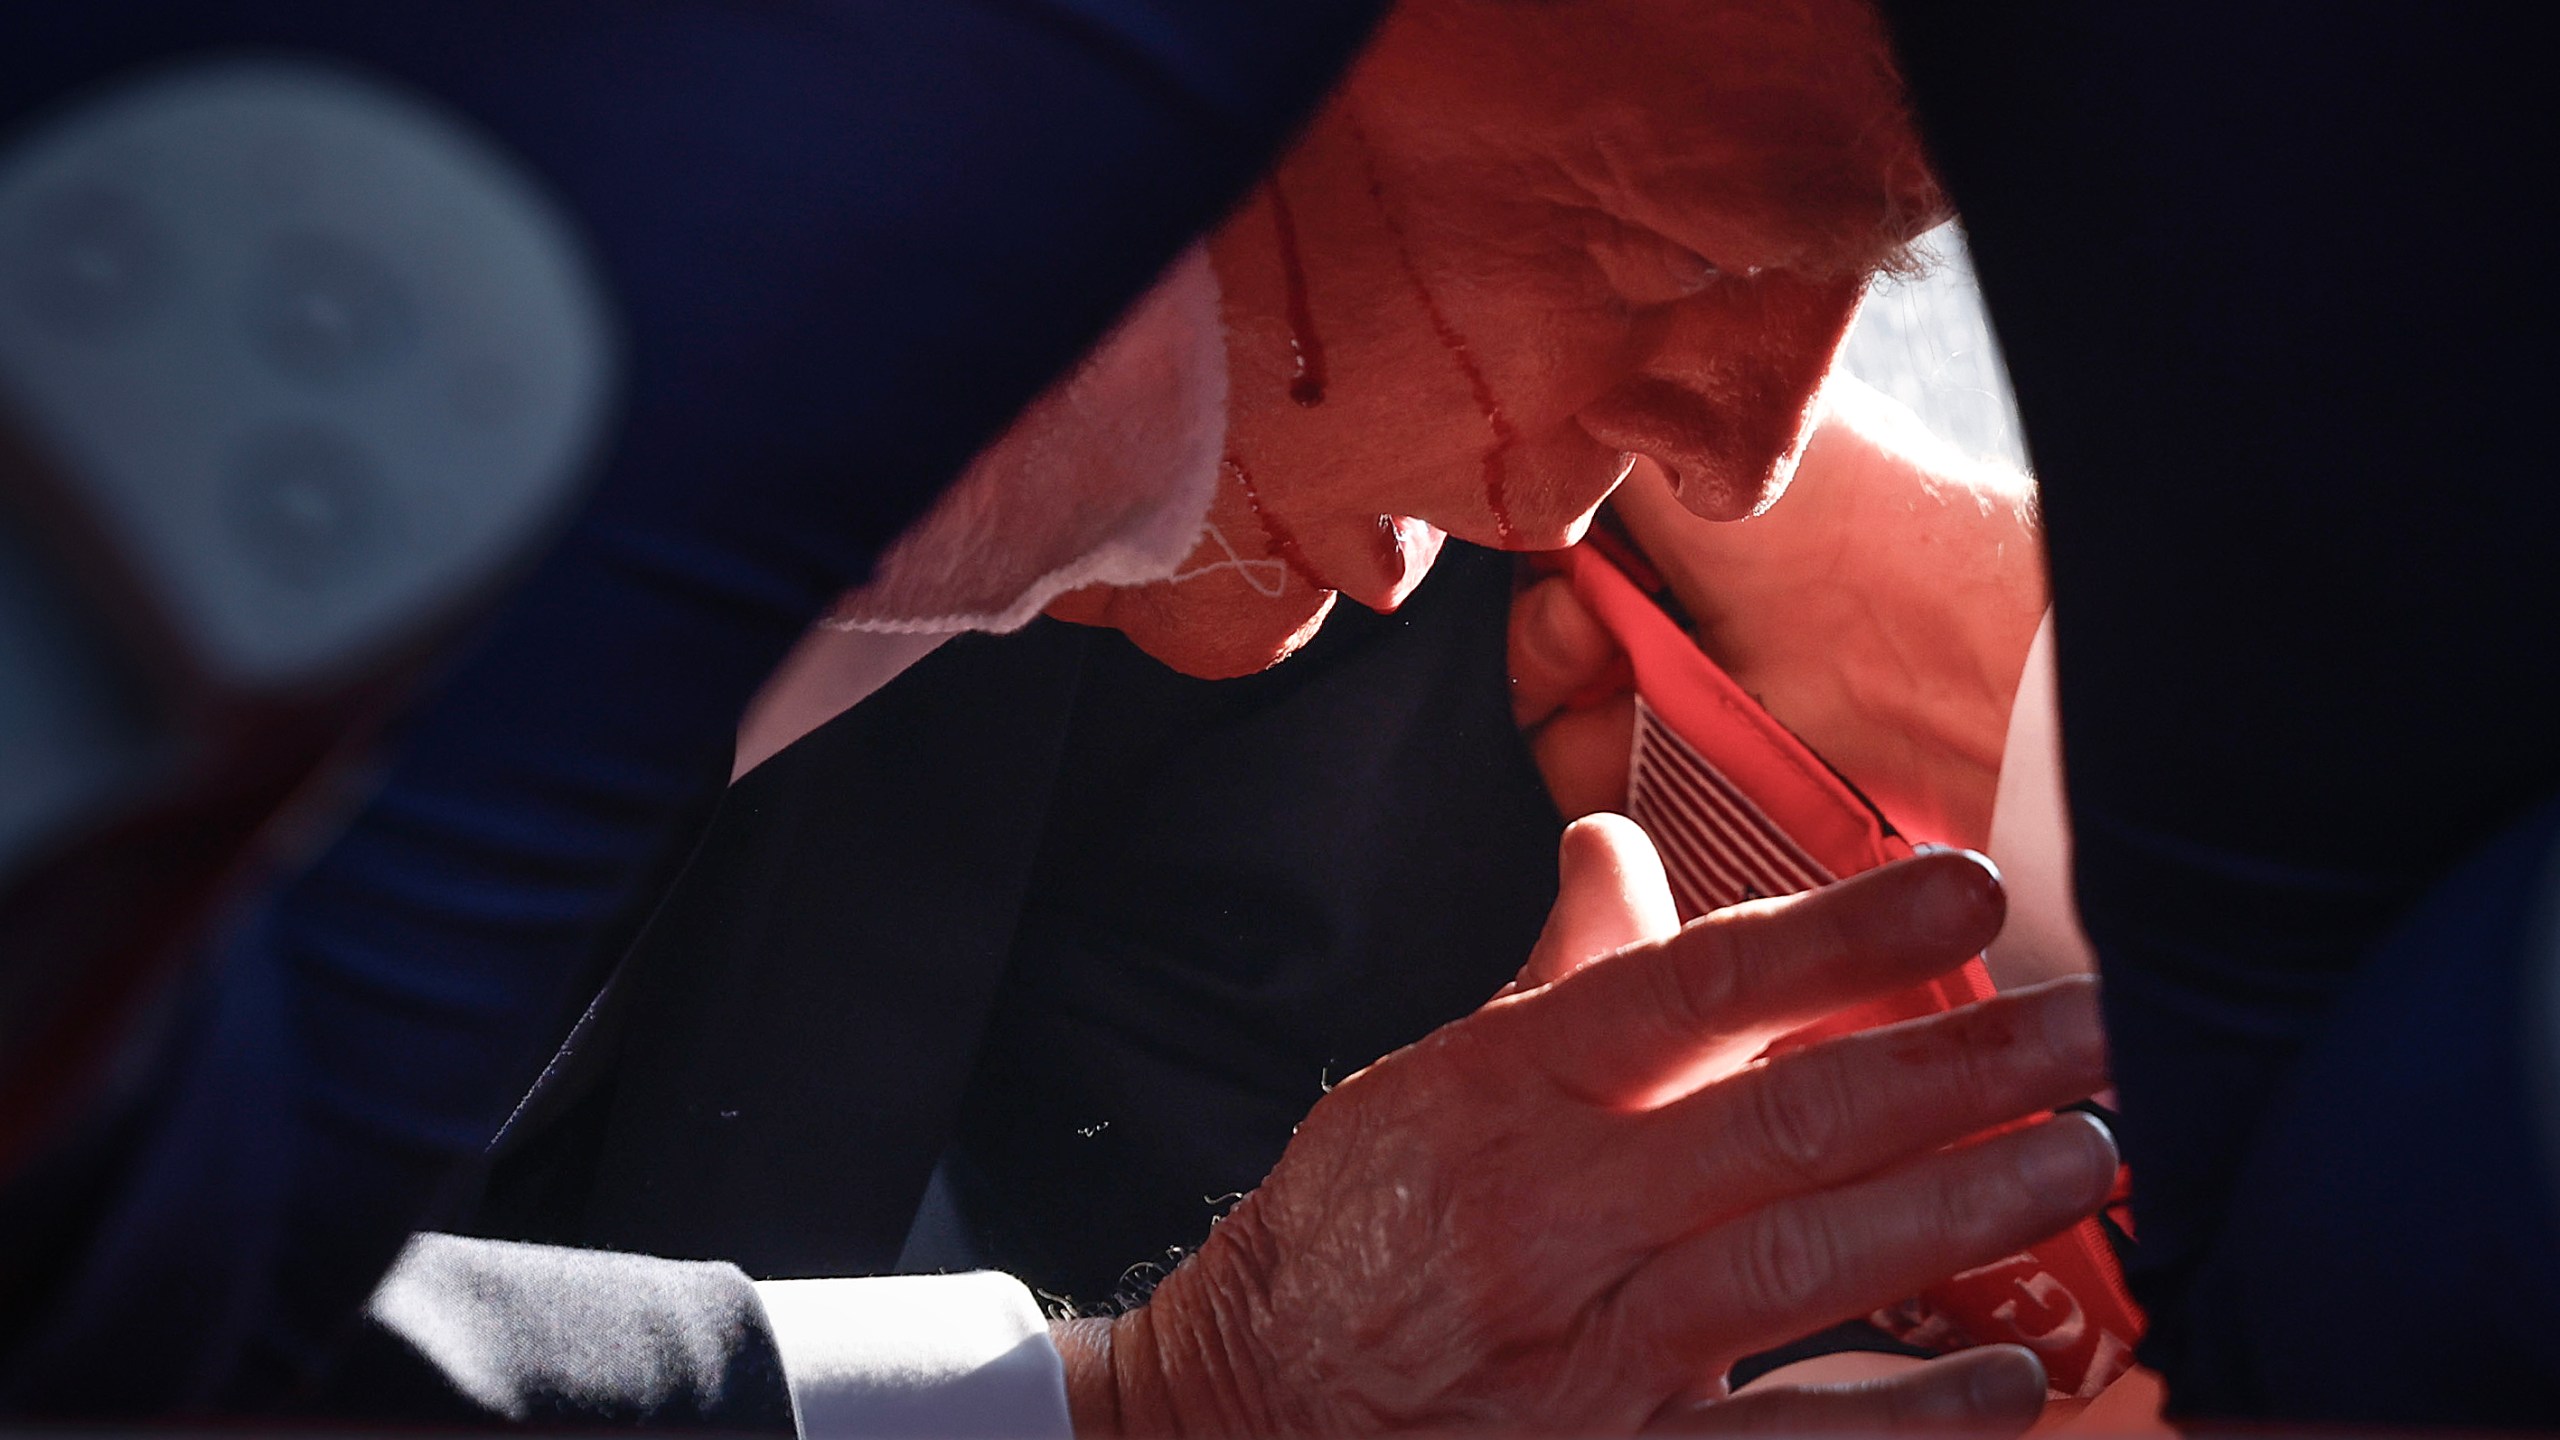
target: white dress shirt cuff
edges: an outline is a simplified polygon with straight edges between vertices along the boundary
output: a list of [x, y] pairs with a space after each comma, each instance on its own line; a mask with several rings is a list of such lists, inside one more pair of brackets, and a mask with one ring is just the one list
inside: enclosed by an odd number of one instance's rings
[[1008, 1275], [980, 1272], [967, 1274], [756, 1282], [785, 1371], [801, 1440], [864, 1436], [944, 1440], [1014, 1437], [1018, 1440], [1072, 1440], [1062, 1363], [1030, 1291]]

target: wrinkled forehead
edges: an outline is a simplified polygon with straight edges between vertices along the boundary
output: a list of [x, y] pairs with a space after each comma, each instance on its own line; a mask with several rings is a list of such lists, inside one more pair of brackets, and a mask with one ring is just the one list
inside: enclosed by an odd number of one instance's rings
[[1729, 269], [1775, 267], [1821, 277], [1861, 272], [1896, 258], [1905, 243], [1944, 216], [1946, 205], [1924, 158], [1881, 25], [1864, 0], [1404, 0], [1348, 87], [1362, 113], [1386, 117], [1384, 126], [1416, 167], [1460, 180], [1509, 185], [1547, 204], [1590, 206], [1679, 242]]

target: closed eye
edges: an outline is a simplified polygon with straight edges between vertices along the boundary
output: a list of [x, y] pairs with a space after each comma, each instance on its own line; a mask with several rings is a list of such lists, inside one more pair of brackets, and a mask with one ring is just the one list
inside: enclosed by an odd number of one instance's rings
[[1586, 238], [1586, 251], [1612, 291], [1632, 307], [1641, 308], [1672, 303], [1692, 297], [1715, 283], [1723, 273], [1712, 261], [1652, 231], [1605, 215], [1596, 215]]

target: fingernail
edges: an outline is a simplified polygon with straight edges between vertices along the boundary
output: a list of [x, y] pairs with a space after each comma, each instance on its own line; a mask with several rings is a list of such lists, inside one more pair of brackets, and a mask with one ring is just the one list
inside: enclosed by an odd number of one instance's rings
[[2103, 1073], [2106, 1061], [2106, 1043], [2095, 983], [2083, 979], [2059, 981], [2042, 1001], [2043, 1038], [2052, 1056], [2075, 1070]]
[[1958, 854], [1975, 863], [1969, 867], [1942, 865], [1926, 867], [1926, 883], [1914, 887], [1909, 918], [1912, 936], [1932, 945], [1971, 947], [1987, 943], [1997, 932], [2005, 904], [1998, 870], [1987, 857], [1969, 850], [1944, 850], [1935, 853]]
[[2019, 1177], [2026, 1189], [2057, 1211], [2079, 1212], [2094, 1206], [2103, 1199], [2115, 1173], [2116, 1163], [2112, 1142], [2100, 1125], [2085, 1115], [2075, 1113], [2060, 1117], [2032, 1132], [2018, 1159]]
[[1942, 854], [1955, 854], [1964, 856], [1989, 870], [1995, 880], [2004, 879], [1996, 861], [1983, 852], [1967, 848], [1926, 841], [1912, 844], [1914, 858]]

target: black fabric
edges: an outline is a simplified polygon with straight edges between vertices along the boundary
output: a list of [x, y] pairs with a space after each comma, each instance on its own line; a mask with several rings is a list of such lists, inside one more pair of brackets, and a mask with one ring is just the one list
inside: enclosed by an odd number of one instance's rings
[[1783, 1366], [1829, 1354], [1855, 1352], [1886, 1354], [1925, 1359], [1939, 1353], [1898, 1340], [1867, 1319], [1849, 1319], [1779, 1347], [1738, 1361], [1729, 1370], [1726, 1383], [1738, 1389]]
[[1401, 613], [1385, 618], [1343, 604], [1307, 651], [1259, 677], [1210, 684], [1174, 675], [1113, 635], [1094, 642], [1044, 843], [953, 1146], [952, 1192], [986, 1259], [1079, 1306], [1108, 1302], [1197, 1244], [1235, 1196], [1258, 1185], [1326, 1084], [1482, 1005], [1524, 961], [1554, 900], [1558, 818], [1509, 713], [1505, 641], [1512, 559], [1454, 543]]
[[320, 1415], [393, 1414], [410, 1423], [474, 1428], [707, 1430], [725, 1434], [796, 1434], [794, 1414], [781, 1362], [753, 1283], [734, 1266], [525, 1245], [445, 1235], [421, 1235], [410, 1243], [372, 1298], [356, 1339], [308, 1405]]
[[965, 637], [949, 643], [872, 698], [745, 775], [719, 805], [701, 846], [595, 1007], [507, 1132], [474, 1229], [488, 1234], [737, 1263], [763, 1279], [888, 1272], [954, 1116], [1013, 934], [1020, 895], [1035, 854], [1090, 631], [1046, 623], [1019, 638]]
[[[1889, 6], [1926, 133], [1965, 220], [2044, 489], [2081, 912], [2098, 949], [2140, 1240], [2128, 1275], [2152, 1319], [2144, 1356], [2167, 1373], [2174, 1410], [2203, 1418], [2330, 1413], [2266, 1378], [2336, 1341], [2283, 1306], [2229, 1314], [2231, 1273], [2255, 1273], [2274, 1230], [2230, 1231], [2236, 1186], [2259, 1159], [2305, 1143], [2271, 1107], [2367, 983], [2380, 938], [2462, 859], [2560, 787], [2551, 716], [2560, 697], [2560, 538], [2547, 479], [2549, 293], [2539, 177], [2550, 171], [2546, 123], [2536, 108], [2544, 50], [2515, 11], [2365, 4], [2308, 15], [2283, 6]], [[2459, 1261], [2405, 1301], [2446, 1335], [2479, 1338], [2483, 1394], [2548, 1383], [2559, 1329], [2525, 1359], [2484, 1328], [2503, 1239], [2479, 1216], [2533, 1210], [2535, 1196], [2485, 1194], [2531, 1178], [2504, 1169], [2431, 1175], [2445, 1205], [2431, 1249]], [[2427, 1009], [2430, 1032], [2340, 1064], [2457, 1102], [2432, 1120], [2519, 1134], [2512, 1087], [2453, 1085], [2482, 1016]], [[2388, 1157], [2434, 1145], [2377, 1117], [2358, 1145], [2366, 1163], [2325, 1177], [2333, 1201], [2383, 1190]], [[2487, 1419], [2467, 1389], [2420, 1365], [2389, 1413], [2449, 1422]], [[2391, 1268], [2389, 1252], [2360, 1242], [2330, 1256], [2336, 1287]]]
[[1108, 1300], [1126, 1268], [1197, 1243], [1227, 1196], [1257, 1184], [1324, 1083], [1482, 1003], [1524, 959], [1553, 897], [1557, 820], [1507, 712], [1502, 642], [1512, 562], [1456, 544], [1400, 615], [1338, 614], [1306, 653], [1258, 678], [1211, 684], [1172, 675], [1113, 635], [1042, 621], [1016, 637], [960, 640], [744, 778], [592, 1021], [511, 1128], [475, 1231], [736, 1261], [761, 1278], [892, 1269], [928, 1176], [947, 1147], [987, 1183], [965, 1187], [979, 1255], [1054, 1294]]

